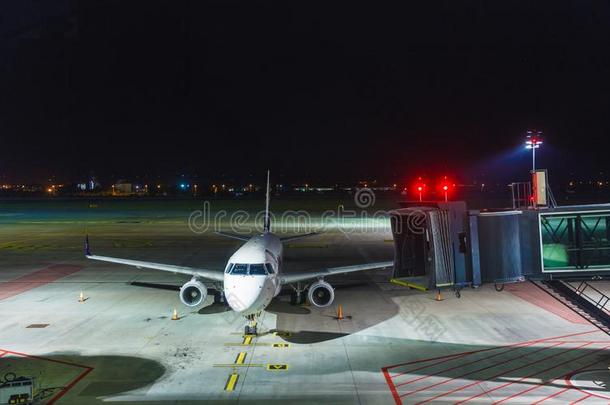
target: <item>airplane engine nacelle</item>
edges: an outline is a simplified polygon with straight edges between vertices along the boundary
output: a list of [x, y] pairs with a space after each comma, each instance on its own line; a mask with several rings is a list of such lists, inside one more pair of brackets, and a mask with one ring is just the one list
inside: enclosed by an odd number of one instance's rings
[[315, 305], [314, 306], [322, 308], [330, 306], [334, 300], [334, 290], [330, 284], [324, 281], [318, 281], [309, 287], [308, 297], [311, 304]]
[[205, 285], [200, 282], [196, 280], [191, 280], [183, 285], [180, 290], [179, 295], [181, 302], [185, 305], [191, 307], [195, 307], [199, 305], [204, 301], [207, 296], [207, 289]]

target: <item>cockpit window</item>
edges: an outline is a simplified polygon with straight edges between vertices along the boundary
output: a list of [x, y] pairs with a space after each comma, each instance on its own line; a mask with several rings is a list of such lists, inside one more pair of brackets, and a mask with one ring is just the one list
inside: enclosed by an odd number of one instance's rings
[[266, 275], [264, 264], [250, 264], [250, 268], [249, 273], [251, 275]]
[[225, 270], [225, 273], [230, 273], [233, 266], [233, 263], [228, 263]]
[[270, 263], [266, 263], [265, 266], [267, 270], [268, 273], [270, 274], [274, 274], [274, 270], [272, 265]]
[[234, 264], [230, 274], [235, 275], [247, 275], [248, 271], [248, 264]]

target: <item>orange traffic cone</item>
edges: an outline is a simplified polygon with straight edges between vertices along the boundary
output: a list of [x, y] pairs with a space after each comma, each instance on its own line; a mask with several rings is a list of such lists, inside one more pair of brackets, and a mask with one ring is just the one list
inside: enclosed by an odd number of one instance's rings
[[342, 306], [340, 303], [338, 306], [336, 319], [339, 320], [343, 320], [344, 318]]
[[80, 292], [78, 303], [79, 302], [81, 303], [85, 301], [85, 299], [83, 291]]
[[173, 313], [171, 320], [179, 320], [179, 318], [176, 308], [174, 308]]
[[437, 301], [441, 301], [443, 300], [440, 289], [438, 289], [437, 292], [435, 300]]

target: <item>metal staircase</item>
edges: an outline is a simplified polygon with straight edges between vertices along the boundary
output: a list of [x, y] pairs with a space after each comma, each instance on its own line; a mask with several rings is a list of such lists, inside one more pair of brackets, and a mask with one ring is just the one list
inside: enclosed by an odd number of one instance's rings
[[605, 333], [610, 335], [610, 313], [606, 308], [610, 298], [592, 285], [585, 281], [582, 281], [577, 284], [561, 280], [543, 280], [538, 282], [531, 280], [532, 283], [566, 306]]

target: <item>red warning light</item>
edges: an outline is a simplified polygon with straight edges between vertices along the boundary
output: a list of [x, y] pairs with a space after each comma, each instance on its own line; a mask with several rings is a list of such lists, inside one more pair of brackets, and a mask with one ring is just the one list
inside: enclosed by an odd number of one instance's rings
[[426, 190], [426, 184], [423, 180], [421, 176], [420, 175], [415, 183], [415, 190], [420, 202], [423, 200], [423, 195], [425, 194]]
[[456, 185], [452, 181], [451, 182], [447, 176], [444, 176], [439, 183], [439, 187], [440, 191], [444, 198], [445, 202], [447, 202], [448, 201], [450, 192], [454, 189]]

